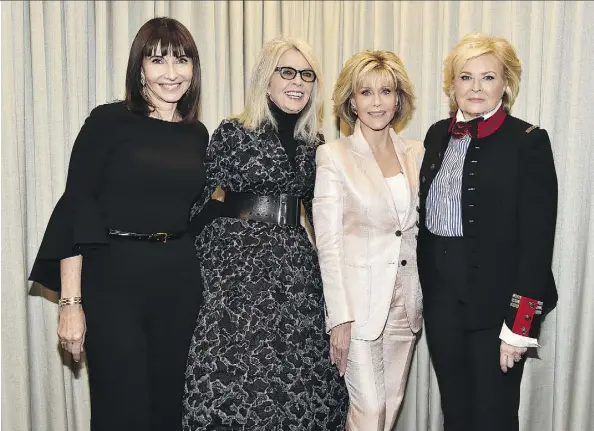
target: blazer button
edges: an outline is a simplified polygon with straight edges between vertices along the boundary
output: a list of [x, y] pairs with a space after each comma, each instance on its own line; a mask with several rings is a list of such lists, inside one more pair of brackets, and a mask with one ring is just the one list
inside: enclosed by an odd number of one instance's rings
[[431, 170], [435, 170], [435, 164], [431, 164], [430, 168]]
[[406, 260], [402, 260], [401, 263], [402, 266], [406, 266], [407, 262]]
[[425, 183], [426, 181], [426, 177], [424, 176], [423, 175], [421, 179], [422, 183]]
[[395, 233], [396, 236], [399, 237], [402, 235], [402, 232], [399, 230], [398, 229]]
[[527, 313], [524, 317], [526, 321], [530, 321], [531, 320], [531, 316], [529, 315]]

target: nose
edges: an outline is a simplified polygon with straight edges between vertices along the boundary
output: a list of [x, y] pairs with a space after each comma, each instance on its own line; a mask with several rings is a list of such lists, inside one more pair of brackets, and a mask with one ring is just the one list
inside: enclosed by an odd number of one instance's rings
[[481, 81], [478, 79], [473, 79], [472, 91], [476, 93], [480, 92], [481, 90]]
[[295, 76], [290, 82], [300, 86], [303, 85], [304, 81], [303, 81], [300, 73], [298, 71]]
[[168, 62], [167, 68], [165, 76], [166, 79], [173, 81], [177, 78], [177, 71], [174, 63], [172, 62]]
[[381, 101], [379, 93], [375, 93], [373, 97], [373, 105], [375, 106], [379, 106], [381, 105]]

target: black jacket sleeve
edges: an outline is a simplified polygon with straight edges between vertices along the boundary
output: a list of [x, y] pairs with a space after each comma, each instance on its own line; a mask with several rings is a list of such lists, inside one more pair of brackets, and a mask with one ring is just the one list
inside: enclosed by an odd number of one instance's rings
[[551, 268], [556, 224], [558, 192], [557, 180], [550, 140], [546, 131], [538, 128], [528, 133], [527, 140], [521, 144], [519, 161], [518, 208], [518, 254], [519, 258], [516, 290], [510, 301], [510, 310], [506, 319], [506, 325], [516, 334], [526, 336], [537, 337], [542, 314], [556, 306], [557, 294]]

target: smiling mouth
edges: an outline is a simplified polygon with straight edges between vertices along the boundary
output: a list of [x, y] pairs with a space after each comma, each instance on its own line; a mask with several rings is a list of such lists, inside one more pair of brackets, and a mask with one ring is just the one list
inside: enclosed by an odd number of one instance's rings
[[286, 96], [294, 100], [298, 100], [302, 98], [303, 98], [304, 94], [303, 92], [297, 91], [289, 91], [285, 92]]
[[175, 83], [173, 84], [159, 84], [159, 86], [168, 90], [174, 90], [181, 86], [181, 83]]
[[376, 111], [372, 112], [368, 112], [369, 115], [373, 117], [379, 117], [383, 116], [386, 112], [387, 111]]

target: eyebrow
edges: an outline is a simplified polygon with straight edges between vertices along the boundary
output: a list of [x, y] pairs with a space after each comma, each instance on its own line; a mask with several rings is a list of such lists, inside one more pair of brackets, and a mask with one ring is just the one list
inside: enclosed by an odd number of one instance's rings
[[[493, 71], [486, 71], [488, 72], [484, 72], [480, 75], [486, 75], [490, 73], [497, 75], [497, 73]], [[460, 73], [461, 74], [465, 73], [468, 74], [473, 74], [470, 72], [462, 70]]]

